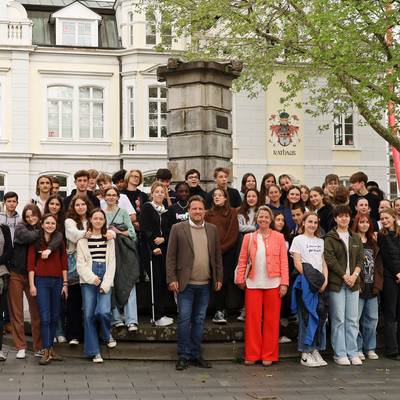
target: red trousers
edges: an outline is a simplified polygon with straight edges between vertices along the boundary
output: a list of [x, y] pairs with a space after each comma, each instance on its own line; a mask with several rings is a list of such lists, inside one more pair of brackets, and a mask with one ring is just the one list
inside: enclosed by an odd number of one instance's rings
[[278, 361], [279, 357], [279, 338], [280, 318], [281, 298], [279, 294], [279, 288], [269, 289], [251, 289], [245, 288], [245, 308], [246, 312], [245, 325], [245, 360], [250, 361]]
[[42, 349], [42, 344], [40, 336], [40, 318], [38, 309], [36, 299], [31, 296], [29, 292], [29, 286], [28, 277], [12, 272], [11, 273], [8, 291], [9, 308], [11, 325], [12, 327], [12, 334], [15, 346], [17, 350], [23, 349], [27, 348], [25, 337], [24, 322], [24, 313], [23, 294], [25, 293], [28, 302], [31, 319], [31, 326], [34, 350], [37, 351]]

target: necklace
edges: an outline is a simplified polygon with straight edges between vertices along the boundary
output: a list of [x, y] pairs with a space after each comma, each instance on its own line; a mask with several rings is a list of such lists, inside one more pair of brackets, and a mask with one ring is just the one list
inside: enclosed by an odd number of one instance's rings
[[186, 201], [186, 205], [184, 206], [182, 206], [182, 205], [179, 200], [177, 203], [182, 209], [186, 209], [187, 208], [189, 203], [187, 202], [189, 201]]

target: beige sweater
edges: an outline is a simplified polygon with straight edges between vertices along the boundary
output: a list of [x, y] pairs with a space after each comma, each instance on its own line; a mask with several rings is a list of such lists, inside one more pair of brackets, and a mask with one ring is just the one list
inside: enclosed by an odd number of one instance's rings
[[[92, 271], [92, 258], [88, 246], [88, 242], [86, 238], [83, 238], [78, 241], [77, 248], [77, 271], [79, 275], [81, 284], [93, 284], [96, 276]], [[116, 265], [115, 262], [115, 245], [114, 240], [107, 240], [106, 259], [106, 271], [102, 282], [100, 287], [106, 294], [113, 285], [114, 278]]]

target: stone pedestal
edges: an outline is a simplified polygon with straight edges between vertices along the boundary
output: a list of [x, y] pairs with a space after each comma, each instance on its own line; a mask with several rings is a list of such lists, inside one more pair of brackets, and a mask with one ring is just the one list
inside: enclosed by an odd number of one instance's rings
[[167, 66], [158, 67], [157, 73], [159, 82], [166, 82], [168, 89], [167, 105], [168, 111], [168, 135], [167, 144], [169, 161], [168, 166], [172, 173], [174, 181], [184, 180], [185, 171], [194, 168], [200, 171], [203, 189], [207, 190], [214, 186], [213, 170], [217, 167], [226, 167], [231, 169], [232, 147], [232, 96], [231, 89], [232, 81], [240, 75], [242, 64], [233, 62], [224, 64], [215, 62], [198, 61], [185, 63], [175, 59], [169, 59]]

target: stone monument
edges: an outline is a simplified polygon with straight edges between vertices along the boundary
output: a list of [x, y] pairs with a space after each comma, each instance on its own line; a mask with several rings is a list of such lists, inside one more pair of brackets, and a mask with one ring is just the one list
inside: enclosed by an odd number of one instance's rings
[[170, 58], [167, 65], [157, 68], [158, 82], [166, 82], [168, 89], [167, 101], [168, 117], [168, 137], [167, 141], [168, 155], [168, 167], [172, 172], [174, 181], [184, 180], [185, 171], [194, 168], [200, 171], [202, 185], [205, 190], [211, 189], [214, 185], [213, 170], [217, 167], [225, 167], [232, 169], [231, 159], [232, 155], [232, 94], [231, 89], [232, 81], [241, 75], [242, 64], [238, 62], [222, 63], [207, 61], [182, 62], [178, 59]]

